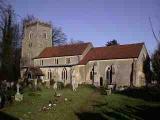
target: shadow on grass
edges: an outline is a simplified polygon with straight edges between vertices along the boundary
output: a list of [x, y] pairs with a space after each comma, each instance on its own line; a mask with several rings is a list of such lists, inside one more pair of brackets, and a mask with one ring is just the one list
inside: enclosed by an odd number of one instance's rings
[[[103, 109], [101, 109], [98, 113], [92, 112], [86, 112], [76, 113], [77, 117], [78, 115], [79, 120], [106, 120], [110, 119], [121, 120], [142, 120], [151, 119], [149, 120], [154, 119], [152, 120], [159, 118], [159, 116], [160, 106], [144, 106], [146, 105], [140, 106], [128, 106], [126, 105], [125, 107], [116, 109], [112, 108], [109, 108], [108, 110], [107, 105], [105, 110]], [[104, 106], [102, 105], [96, 107], [98, 107], [98, 108], [103, 106], [104, 109]]]
[[159, 102], [160, 100], [160, 87], [156, 86], [152, 86], [154, 87], [148, 87], [134, 88], [129, 88], [123, 91], [117, 92], [115, 93], [125, 95], [129, 97], [141, 99], [146, 101]]
[[142, 105], [140, 106], [134, 106], [136, 107], [130, 106], [126, 106], [127, 109], [126, 110], [122, 110], [122, 109], [118, 112], [122, 112], [124, 114], [129, 115], [127, 116], [131, 115], [135, 118], [140, 119], [146, 119], [144, 120], [148, 119], [152, 120], [150, 119], [157, 119], [159, 116], [160, 106], [152, 106]]
[[0, 120], [19, 120], [19, 119], [15, 117], [1, 111], [0, 112]]
[[153, 119], [153, 120], [158, 118], [159, 116], [160, 106], [156, 107], [158, 106], [151, 107], [147, 106], [134, 106], [136, 107], [130, 106], [126, 106], [125, 108], [121, 109], [122, 108], [118, 109], [113, 109], [113, 112], [106, 112], [108, 111], [102, 112], [106, 115], [112, 118], [120, 120], [128, 120], [132, 119], [139, 120]]
[[87, 112], [83, 112], [81, 113], [76, 113], [76, 114], [79, 119], [80, 120], [108, 120], [103, 116], [101, 115], [103, 114], [97, 113]]

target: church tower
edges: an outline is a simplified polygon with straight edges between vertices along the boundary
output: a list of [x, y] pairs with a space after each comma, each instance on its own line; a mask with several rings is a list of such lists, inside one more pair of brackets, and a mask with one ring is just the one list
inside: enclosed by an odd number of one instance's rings
[[52, 28], [51, 24], [38, 21], [34, 22], [25, 24], [24, 33], [24, 37], [22, 41], [22, 45], [21, 62], [21, 67], [26, 67], [33, 66], [33, 58], [37, 57], [42, 51], [43, 49], [47, 47], [51, 47], [52, 45]]

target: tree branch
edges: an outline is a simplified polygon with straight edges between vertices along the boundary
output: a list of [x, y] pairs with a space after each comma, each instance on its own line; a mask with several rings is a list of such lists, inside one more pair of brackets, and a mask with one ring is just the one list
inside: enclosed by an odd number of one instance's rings
[[149, 16], [149, 21], [153, 35], [158, 44], [160, 44], [160, 42], [154, 31], [151, 19]]

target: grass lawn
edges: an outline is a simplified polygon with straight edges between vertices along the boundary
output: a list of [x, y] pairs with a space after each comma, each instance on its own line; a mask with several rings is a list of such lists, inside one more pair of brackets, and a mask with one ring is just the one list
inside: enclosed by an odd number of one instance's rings
[[[1, 110], [0, 111], [0, 118], [3, 120], [16, 120], [20, 119], [21, 120], [100, 120], [115, 119], [119, 120], [120, 119], [125, 120], [136, 119], [134, 120], [149, 119], [158, 119], [155, 117], [159, 117], [160, 111], [160, 101], [152, 101], [141, 98], [141, 95], [135, 96], [130, 96], [124, 92], [120, 93], [115, 93], [109, 96], [99, 94], [101, 93], [96, 89], [91, 87], [82, 86], [75, 92], [74, 92], [70, 89], [66, 88], [57, 92], [62, 95], [59, 99], [58, 97], [57, 105], [55, 108], [55, 110], [53, 109], [45, 111], [39, 110], [41, 109], [43, 105], [47, 105], [49, 101], [50, 100], [54, 100], [55, 98], [53, 89], [44, 89], [40, 92], [39, 92], [34, 96], [30, 96], [30, 92], [24, 92], [24, 100], [21, 102], [15, 102], [11, 105], [8, 106]], [[149, 94], [151, 98], [158, 95], [160, 95], [160, 90], [159, 88], [156, 92], [159, 94], [155, 94], [155, 91], [153, 96], [149, 93]], [[142, 95], [143, 97], [143, 91], [141, 91], [137, 93]], [[64, 101], [65, 98], [68, 98], [68, 100]], [[132, 93], [132, 91], [129, 92]]]

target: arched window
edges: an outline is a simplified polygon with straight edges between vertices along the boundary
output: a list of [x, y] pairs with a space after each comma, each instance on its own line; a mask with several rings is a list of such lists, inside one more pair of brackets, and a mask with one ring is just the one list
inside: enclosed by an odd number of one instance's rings
[[52, 79], [52, 73], [50, 69], [48, 71], [48, 79]]
[[106, 70], [106, 79], [108, 84], [112, 84], [112, 65], [110, 68], [109, 66]]
[[31, 30], [29, 34], [29, 39], [32, 39], [33, 35], [33, 32]]
[[91, 70], [90, 73], [90, 80], [92, 80], [92, 84], [94, 84], [94, 78], [95, 80], [94, 75], [96, 74], [95, 69], [96, 65], [97, 67], [97, 62], [95, 62], [95, 64], [94, 62]]
[[90, 80], [93, 80], [93, 71], [91, 71], [90, 74]]
[[62, 80], [65, 80], [63, 81], [67, 80], [67, 69], [65, 67], [62, 71]]

